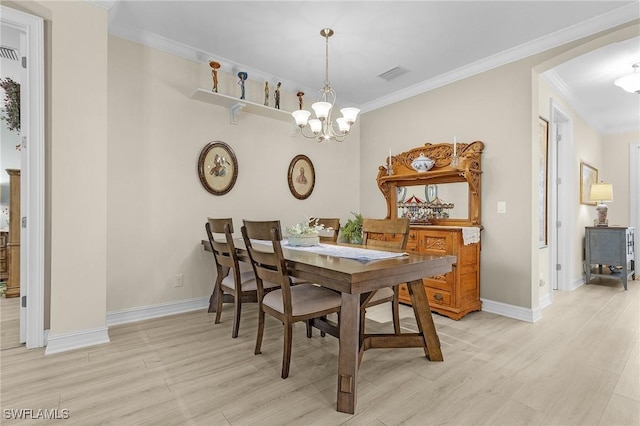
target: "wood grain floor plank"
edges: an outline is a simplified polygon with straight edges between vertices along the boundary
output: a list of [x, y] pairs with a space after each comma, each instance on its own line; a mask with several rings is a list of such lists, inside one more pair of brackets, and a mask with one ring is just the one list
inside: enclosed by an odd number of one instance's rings
[[[27, 350], [22, 346], [0, 351], [0, 395], [3, 409], [68, 409], [71, 417], [63, 424], [78, 425], [297, 425], [490, 425], [640, 425], [640, 281], [630, 282], [628, 291], [621, 291], [621, 284], [594, 283], [571, 292], [554, 293], [554, 300], [538, 323], [531, 324], [483, 312], [474, 312], [457, 321], [434, 315], [445, 361], [441, 363], [430, 363], [419, 348], [374, 350], [365, 353], [358, 375], [359, 384], [356, 414], [350, 415], [335, 411], [338, 341], [333, 336], [306, 338], [304, 325], [295, 328], [290, 377], [284, 381], [280, 377], [283, 332], [281, 323], [267, 317], [262, 355], [253, 355], [257, 317], [256, 304], [245, 304], [239, 338], [230, 338], [232, 315], [227, 305], [220, 324], [214, 324], [213, 315], [201, 311], [110, 327], [111, 343], [44, 357], [43, 349]], [[387, 310], [389, 306], [381, 305], [368, 311], [367, 331], [389, 330], [389, 324], [374, 321], [389, 313], [376, 314], [376, 308]], [[2, 419], [2, 424], [42, 424], [41, 420]], [[408, 331], [415, 331], [415, 323], [405, 315], [401, 325]]]

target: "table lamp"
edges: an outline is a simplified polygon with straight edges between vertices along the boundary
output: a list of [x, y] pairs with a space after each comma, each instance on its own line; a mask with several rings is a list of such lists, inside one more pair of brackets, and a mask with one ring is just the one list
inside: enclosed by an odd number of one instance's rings
[[592, 184], [590, 191], [590, 200], [598, 203], [596, 208], [597, 212], [597, 226], [608, 226], [607, 216], [608, 208], [604, 203], [613, 201], [613, 192], [612, 185], [607, 183], [602, 182], [600, 183]]

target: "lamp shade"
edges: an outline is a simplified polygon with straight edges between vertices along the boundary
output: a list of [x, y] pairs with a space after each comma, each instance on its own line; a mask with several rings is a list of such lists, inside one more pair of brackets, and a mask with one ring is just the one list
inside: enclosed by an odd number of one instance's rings
[[328, 116], [332, 107], [332, 104], [328, 102], [316, 102], [312, 104], [312, 109], [313, 109], [315, 113], [317, 118], [321, 120], [325, 120]]
[[307, 124], [309, 116], [310, 116], [310, 112], [305, 110], [297, 110], [292, 112], [292, 114], [296, 122], [296, 125], [304, 127]]
[[602, 202], [608, 202], [613, 201], [613, 192], [612, 185], [607, 183], [597, 183], [592, 185], [590, 191], [590, 197], [591, 201]]

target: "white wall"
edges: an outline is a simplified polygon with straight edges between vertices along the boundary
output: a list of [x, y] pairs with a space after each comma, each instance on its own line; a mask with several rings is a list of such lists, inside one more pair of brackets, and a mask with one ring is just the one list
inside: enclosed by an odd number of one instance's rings
[[606, 176], [608, 182], [613, 185], [614, 195], [614, 201], [608, 204], [608, 218], [611, 225], [630, 226], [630, 191], [629, 146], [640, 143], [640, 131], [630, 131], [622, 133], [604, 135], [602, 166], [603, 176]]
[[45, 83], [50, 89], [47, 108], [50, 119], [50, 131], [45, 142], [50, 166], [47, 175], [50, 204], [50, 237], [47, 242], [50, 246], [51, 260], [50, 340], [80, 330], [104, 329], [106, 322], [106, 214], [107, 76], [107, 11], [85, 2], [28, 2], [20, 5], [41, 16], [47, 17], [50, 30], [47, 34], [48, 79]]
[[[109, 94], [108, 197], [107, 308], [109, 312], [193, 298], [207, 298], [211, 293], [214, 274], [211, 254], [203, 252], [200, 241], [206, 238], [204, 226], [207, 217], [232, 217], [238, 236], [243, 219], [279, 219], [284, 227], [303, 220], [305, 216], [339, 217], [344, 224], [352, 211], [359, 211], [359, 131], [357, 125], [346, 141], [322, 143], [292, 135], [293, 126], [288, 123], [241, 112], [238, 125], [230, 124], [228, 110], [222, 107], [189, 99], [196, 88], [211, 89], [211, 70], [208, 65], [187, 60], [116, 37], [109, 37]], [[200, 151], [209, 142], [218, 140], [229, 144], [236, 154], [239, 166], [238, 180], [232, 190], [223, 196], [215, 196], [207, 192], [199, 182], [196, 165]], [[290, 193], [287, 182], [288, 163], [298, 154], [307, 155], [313, 163], [316, 176], [315, 189], [307, 200], [298, 200]], [[236, 77], [219, 71], [219, 92], [240, 97]], [[252, 81], [250, 75], [246, 88], [246, 98], [262, 104], [264, 83]], [[283, 88], [281, 92], [281, 109], [290, 111], [298, 106], [296, 94]], [[184, 287], [173, 288], [175, 274], [183, 274]]]
[[[368, 150], [363, 150], [361, 171], [362, 211], [366, 216], [384, 217], [386, 211], [384, 198], [376, 186], [375, 177], [378, 166], [383, 164], [390, 148], [395, 152], [401, 152], [427, 143], [451, 142], [455, 134], [458, 142], [484, 141], [485, 148], [482, 158], [482, 223], [485, 228], [482, 232], [481, 273], [481, 297], [523, 307], [531, 307], [530, 235], [532, 226], [531, 197], [531, 62], [521, 61], [449, 85], [366, 114], [362, 118], [362, 139]], [[507, 205], [507, 214], [496, 214], [496, 203], [504, 200]]]

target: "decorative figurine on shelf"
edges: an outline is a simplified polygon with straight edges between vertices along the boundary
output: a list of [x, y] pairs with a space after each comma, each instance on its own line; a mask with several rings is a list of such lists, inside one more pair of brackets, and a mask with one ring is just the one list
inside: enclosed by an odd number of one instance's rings
[[217, 71], [221, 66], [221, 64], [215, 61], [211, 61], [210, 60], [209, 65], [212, 69], [213, 86], [212, 91], [213, 92], [217, 93], [218, 91], [218, 82]]
[[265, 81], [264, 94], [264, 105], [267, 106], [269, 105], [269, 83]]
[[299, 103], [299, 109], [302, 110], [303, 108], [303, 97], [305, 93], [302, 91], [298, 91], [296, 95], [298, 97]]
[[280, 82], [278, 82], [276, 88], [274, 92], [274, 99], [275, 103], [274, 107], [277, 109], [280, 109], [280, 88], [282, 83]]
[[247, 72], [241, 72], [243, 71], [237, 73], [237, 75], [240, 79], [238, 83], [241, 87], [241, 95], [240, 99], [245, 99], [245, 82], [248, 77], [248, 76]]

